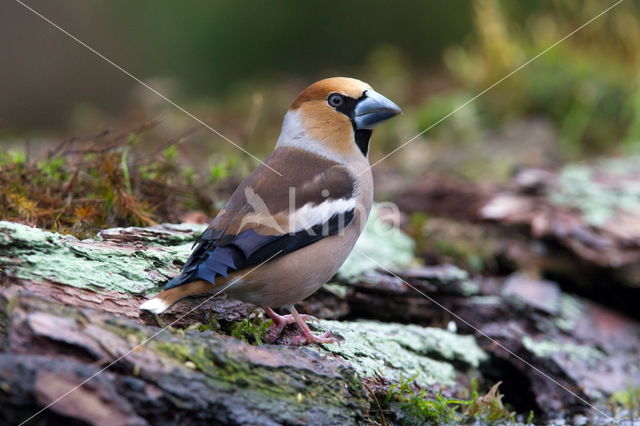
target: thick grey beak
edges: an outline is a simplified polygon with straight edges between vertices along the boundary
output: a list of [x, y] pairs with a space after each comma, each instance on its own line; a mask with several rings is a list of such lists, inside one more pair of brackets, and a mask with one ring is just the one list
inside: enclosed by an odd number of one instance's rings
[[365, 91], [365, 97], [357, 103], [354, 112], [354, 119], [357, 129], [371, 129], [380, 123], [386, 120], [402, 113], [402, 109], [393, 102], [375, 91], [370, 89]]

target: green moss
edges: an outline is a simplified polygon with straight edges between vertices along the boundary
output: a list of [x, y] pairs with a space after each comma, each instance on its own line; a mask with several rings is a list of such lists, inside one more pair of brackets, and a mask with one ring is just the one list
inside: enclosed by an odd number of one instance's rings
[[473, 380], [470, 392], [470, 399], [460, 399], [447, 397], [439, 393], [431, 394], [415, 385], [412, 379], [403, 379], [390, 387], [384, 402], [396, 412], [400, 422], [406, 425], [421, 425], [426, 423], [445, 424], [468, 424], [472, 423], [489, 424], [516, 424], [515, 414], [507, 409], [502, 402], [503, 397], [498, 390], [500, 382], [492, 386], [486, 394], [481, 396], [477, 390], [477, 382]]
[[435, 398], [430, 397], [425, 390], [419, 390], [413, 383], [413, 379], [406, 379], [402, 378], [399, 382], [391, 385], [385, 399], [385, 403], [393, 408], [398, 414], [399, 419], [402, 424], [422, 424], [425, 422], [435, 422], [438, 424], [446, 424], [461, 420], [457, 412], [457, 406], [464, 403], [464, 401], [446, 398], [439, 393], [435, 394]]
[[559, 310], [558, 314], [553, 317], [552, 322], [560, 329], [568, 333], [572, 331], [575, 327], [577, 322], [584, 316], [584, 304], [575, 297], [567, 294], [561, 294]]
[[194, 324], [194, 328], [199, 331], [201, 332], [208, 331], [215, 331], [215, 332], [219, 331], [221, 327], [218, 320], [217, 314], [214, 314], [209, 316], [208, 321], [206, 324]]
[[488, 358], [486, 354], [477, 344], [472, 336], [462, 336], [438, 328], [426, 328], [414, 325], [404, 325], [371, 321], [360, 321], [348, 323], [333, 321], [321, 321], [311, 324], [325, 330], [330, 330], [335, 334], [344, 338], [342, 342], [323, 346], [325, 351], [339, 355], [349, 361], [361, 377], [381, 376], [393, 381], [399, 381], [401, 377], [412, 376], [418, 385], [425, 387], [436, 385], [441, 386], [453, 386], [456, 373], [453, 363], [470, 367], [475, 367]]
[[[312, 379], [316, 373], [296, 371], [285, 364], [278, 367], [248, 364], [244, 356], [245, 350], [220, 351], [216, 349], [222, 337], [211, 332], [187, 331], [185, 335], [162, 336], [149, 343], [153, 349], [163, 353], [183, 367], [201, 372], [216, 386], [232, 386], [271, 398], [275, 401], [285, 401], [299, 408], [308, 404], [332, 406], [345, 398], [361, 398], [362, 388], [361, 378], [379, 375], [393, 383], [411, 375], [414, 384], [425, 389], [435, 387], [441, 389], [455, 386], [456, 369], [454, 363], [460, 371], [476, 367], [488, 357], [477, 345], [472, 336], [459, 336], [444, 330], [425, 328], [411, 325], [389, 324], [366, 321], [347, 323], [331, 321], [320, 321], [311, 325], [331, 330], [345, 339], [342, 343], [302, 348], [281, 348], [281, 357], [286, 357], [288, 353], [300, 351], [305, 353], [305, 358], [317, 356], [324, 358], [327, 352], [344, 358], [354, 369], [340, 369], [342, 379], [327, 377], [318, 380]], [[255, 359], [261, 359], [268, 354], [262, 350], [271, 346], [253, 348]], [[439, 400], [440, 408], [450, 405], [447, 401]], [[263, 327], [263, 322], [252, 324], [259, 330]], [[210, 342], [206, 347], [201, 344], [203, 338]]]
[[176, 342], [162, 341], [156, 343], [153, 345], [154, 349], [169, 356], [174, 359], [185, 363], [189, 362], [199, 370], [205, 373], [212, 373], [212, 369], [214, 369], [215, 365], [207, 355], [205, 347], [193, 347]]
[[640, 418], [640, 386], [635, 387], [631, 385], [628, 389], [613, 392], [609, 400], [609, 404], [614, 415], [620, 420], [632, 420]]
[[560, 342], [545, 339], [541, 340], [535, 340], [528, 336], [524, 336], [522, 342], [526, 348], [538, 357], [545, 358], [560, 354], [564, 354], [570, 358], [585, 361], [592, 364], [596, 364], [600, 360], [606, 356], [604, 352], [593, 347]]
[[[281, 352], [256, 348], [247, 351], [239, 344], [235, 349], [226, 341], [225, 346], [229, 350], [220, 350], [221, 337], [209, 332], [202, 333], [193, 331], [183, 336], [160, 336], [149, 343], [152, 350], [164, 354], [168, 359], [186, 369], [203, 373], [207, 378], [207, 385], [217, 389], [231, 389], [241, 395], [247, 405], [268, 413], [274, 418], [283, 423], [312, 423], [315, 415], [321, 409], [328, 418], [336, 417], [336, 424], [353, 422], [358, 416], [357, 412], [364, 412], [367, 405], [362, 389], [362, 383], [352, 370], [340, 368], [339, 375], [334, 374], [322, 375], [301, 366], [294, 366], [294, 362], [281, 362], [281, 358], [286, 359], [295, 348], [282, 348]], [[207, 340], [209, 344], [203, 346], [203, 339]]]
[[627, 211], [632, 212], [640, 209], [640, 185], [636, 176], [640, 168], [640, 156], [621, 159], [602, 160], [590, 166], [573, 164], [564, 167], [560, 173], [558, 184], [549, 195], [549, 199], [552, 203], [577, 209], [588, 224], [598, 227], [603, 225], [614, 217], [618, 212]]
[[[171, 146], [149, 161], [147, 150], [138, 149], [142, 133], [119, 133], [103, 132], [86, 139], [82, 138], [72, 139], [52, 149], [52, 153], [36, 163], [6, 152], [0, 148], [0, 211], [0, 217], [11, 220], [33, 224], [43, 228], [83, 237], [89, 236], [101, 229], [122, 225], [150, 226], [162, 221], [176, 221], [186, 212], [195, 210], [202, 211], [210, 215], [214, 214], [213, 201], [209, 196], [212, 192], [198, 189], [204, 187], [205, 181], [199, 182], [199, 175], [187, 167], [180, 167], [175, 146]], [[139, 127], [140, 132], [155, 126], [155, 123], [144, 123]], [[176, 191], [175, 187], [191, 187], [194, 191]]]
[[35, 251], [35, 249], [50, 247], [52, 242], [57, 240], [59, 238], [55, 234], [43, 231], [39, 229], [11, 222], [0, 221], [0, 245], [7, 247], [12, 246], [31, 248]]
[[[10, 222], [0, 222], [0, 266], [7, 275], [26, 280], [44, 280], [56, 282], [75, 287], [97, 291], [104, 290], [134, 294], [144, 294], [157, 291], [159, 285], [178, 272], [174, 262], [178, 260], [186, 260], [191, 250], [192, 241], [165, 248], [157, 247], [144, 247], [134, 251], [107, 244], [86, 244], [72, 237], [52, 233]], [[189, 240], [196, 238], [192, 233]]]
[[17, 151], [13, 150], [6, 151], [4, 150], [0, 150], [0, 167], [10, 165], [14, 165], [21, 166], [25, 164], [26, 160], [26, 154], [24, 150]]
[[398, 229], [393, 228], [379, 217], [376, 210], [377, 206], [373, 207], [365, 227], [352, 252], [338, 272], [338, 276], [344, 279], [354, 279], [361, 276], [366, 272], [384, 267], [391, 269], [401, 268], [410, 266], [414, 261], [414, 243], [411, 238]]
[[253, 342], [258, 345], [261, 345], [269, 327], [274, 323], [270, 320], [264, 320], [260, 317], [256, 316], [252, 318], [250, 316], [233, 325], [231, 332], [231, 336], [246, 342]]

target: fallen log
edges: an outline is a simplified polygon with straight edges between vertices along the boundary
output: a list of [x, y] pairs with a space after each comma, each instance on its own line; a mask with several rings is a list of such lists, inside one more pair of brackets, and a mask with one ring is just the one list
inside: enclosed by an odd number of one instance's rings
[[[159, 284], [180, 268], [176, 259], [185, 258], [199, 228], [169, 225], [103, 231], [96, 239], [82, 241], [7, 222], [0, 222], [0, 267], [3, 273], [0, 294], [0, 315], [2, 322], [0, 361], [0, 417], [4, 423], [18, 423], [37, 413], [37, 421], [51, 422], [82, 421], [94, 424], [356, 424], [381, 415], [365, 385], [368, 380], [380, 385], [379, 396], [383, 397], [388, 385], [410, 377], [417, 386], [453, 394], [467, 375], [478, 375], [478, 367], [488, 357], [471, 336], [463, 336], [440, 329], [373, 321], [353, 322], [319, 321], [314, 327], [321, 330], [330, 329], [343, 340], [341, 344], [302, 348], [283, 345], [252, 345], [225, 334], [227, 327], [247, 316], [251, 306], [222, 298], [197, 306], [202, 301], [186, 300], [160, 318], [140, 314], [137, 307], [146, 294], [156, 291]], [[183, 315], [197, 305], [193, 313]]]
[[588, 301], [563, 293], [555, 283], [517, 273], [505, 278], [474, 278], [462, 269], [448, 265], [341, 276], [301, 304], [304, 311], [324, 319], [311, 324], [317, 331], [332, 330], [342, 343], [301, 348], [285, 346], [292, 329], [274, 345], [257, 344], [252, 335], [232, 338], [239, 324], [252, 327], [246, 316], [262, 321], [250, 305], [224, 298], [184, 300], [163, 316], [141, 315], [136, 306], [179, 269], [201, 227], [179, 225], [105, 230], [93, 240], [79, 240], [7, 222], [0, 222], [0, 319], [0, 417], [4, 423], [18, 423], [54, 403], [35, 418], [45, 422], [82, 421], [95, 424], [342, 424], [403, 422], [411, 408], [388, 399], [395, 386], [410, 381], [420, 398], [439, 395], [463, 397], [473, 376], [487, 387], [501, 380], [504, 400], [524, 418], [533, 409], [542, 419], [587, 414], [597, 423], [605, 417], [585, 405], [585, 401], [609, 415], [610, 396], [640, 383], [640, 327], [638, 323]]

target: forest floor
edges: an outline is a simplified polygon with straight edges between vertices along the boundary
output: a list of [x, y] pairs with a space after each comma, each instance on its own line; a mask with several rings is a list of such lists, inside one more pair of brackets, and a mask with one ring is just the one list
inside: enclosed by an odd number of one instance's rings
[[[300, 305], [303, 311], [319, 318], [311, 324], [317, 332], [331, 330], [341, 342], [322, 346], [288, 347], [293, 328], [272, 345], [262, 342], [269, 323], [259, 309], [223, 296], [185, 300], [158, 317], [140, 312], [137, 306], [177, 272], [204, 225], [190, 224], [105, 229], [89, 240], [53, 233], [13, 222], [0, 222], [0, 401], [2, 422], [19, 423], [38, 413], [30, 422], [112, 424], [314, 424], [529, 423], [606, 423], [614, 420], [630, 425], [640, 414], [640, 326], [637, 302], [640, 291], [640, 211], [631, 202], [640, 175], [635, 165], [612, 161], [554, 171], [530, 169], [522, 171], [504, 187], [481, 187], [431, 176], [396, 197], [406, 219], [403, 228], [413, 239], [399, 232], [382, 238], [369, 228], [348, 262], [332, 281]], [[580, 192], [588, 179], [591, 193]]]

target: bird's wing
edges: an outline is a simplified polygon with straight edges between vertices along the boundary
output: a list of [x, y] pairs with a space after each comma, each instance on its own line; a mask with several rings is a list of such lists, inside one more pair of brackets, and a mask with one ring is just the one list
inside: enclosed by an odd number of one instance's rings
[[263, 165], [259, 166], [235, 191], [223, 209], [199, 239], [181, 274], [167, 283], [165, 290], [198, 280], [203, 280], [214, 283], [217, 276], [226, 277], [230, 272], [242, 270], [279, 256], [292, 252], [343, 230], [352, 222], [356, 206], [356, 181], [346, 167], [309, 152], [290, 148], [280, 148], [265, 162], [284, 175], [279, 176]]

